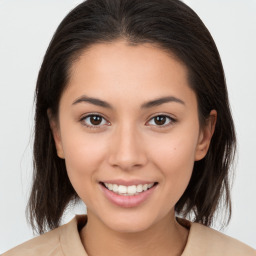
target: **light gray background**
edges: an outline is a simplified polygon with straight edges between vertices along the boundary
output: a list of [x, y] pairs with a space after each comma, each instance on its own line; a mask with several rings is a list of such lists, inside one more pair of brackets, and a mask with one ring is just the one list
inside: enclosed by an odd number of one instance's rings
[[[32, 156], [33, 96], [37, 74], [44, 54], [50, 40], [57, 26], [67, 13], [81, 1], [72, 0], [0, 0], [0, 208], [0, 253], [33, 237], [32, 231], [26, 223], [25, 214], [25, 209], [30, 187], [32, 164]], [[255, 63], [256, 57], [256, 0], [189, 0], [185, 2], [195, 10], [207, 26], [214, 38], [222, 58], [226, 75], [232, 110], [236, 126], [239, 146], [239, 157], [237, 161], [236, 176], [232, 193], [233, 199], [233, 217], [229, 226], [223, 232], [240, 240], [256, 248], [256, 226], [254, 217], [256, 210], [255, 200], [256, 192], [256, 165], [255, 161], [256, 129], [256, 67]], [[79, 213], [84, 210], [84, 206], [79, 206], [65, 215], [64, 222], [70, 220], [75, 213]]]

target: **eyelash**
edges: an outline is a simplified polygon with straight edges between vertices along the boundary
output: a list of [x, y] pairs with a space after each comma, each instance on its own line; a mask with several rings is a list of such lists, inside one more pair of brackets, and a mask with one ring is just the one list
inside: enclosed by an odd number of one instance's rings
[[[100, 125], [89, 125], [85, 124], [85, 119], [92, 117], [99, 117], [105, 119], [104, 117], [98, 114], [90, 114], [88, 115], [87, 115], [81, 118], [80, 121], [83, 125], [90, 129], [99, 129], [100, 127]], [[152, 120], [157, 117], [165, 117], [169, 119], [170, 119], [170, 120], [169, 124], [165, 125], [154, 125], [160, 128], [161, 129], [168, 127], [176, 123], [177, 121], [177, 120], [170, 116], [162, 114], [158, 114], [160, 115], [153, 116], [150, 120]]]

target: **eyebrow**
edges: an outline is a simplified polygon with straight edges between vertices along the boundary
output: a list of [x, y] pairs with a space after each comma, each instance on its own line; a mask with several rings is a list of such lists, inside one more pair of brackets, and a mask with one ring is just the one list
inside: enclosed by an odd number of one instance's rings
[[[183, 101], [180, 99], [173, 96], [165, 96], [167, 97], [163, 97], [155, 99], [151, 101], [146, 102], [141, 105], [141, 109], [146, 109], [163, 104], [169, 102], [174, 102], [179, 103], [185, 105], [184, 101]], [[85, 96], [87, 95], [84, 95], [80, 97], [73, 102], [72, 105], [75, 105], [79, 103], [86, 102], [90, 103], [94, 105], [110, 109], [114, 109], [112, 105], [111, 105], [107, 102], [96, 98]]]

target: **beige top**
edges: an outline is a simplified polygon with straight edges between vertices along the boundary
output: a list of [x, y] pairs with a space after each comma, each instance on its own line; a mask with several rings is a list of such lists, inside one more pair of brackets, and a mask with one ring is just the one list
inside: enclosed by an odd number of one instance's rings
[[[44, 234], [28, 241], [6, 252], [1, 256], [76, 256], [88, 256], [81, 242], [79, 232], [87, 221], [87, 215], [76, 215], [70, 222]], [[256, 250], [237, 240], [221, 233], [215, 230], [200, 224], [187, 221], [187, 220], [177, 218], [178, 221], [184, 226], [190, 229], [187, 243], [181, 256], [256, 256]]]

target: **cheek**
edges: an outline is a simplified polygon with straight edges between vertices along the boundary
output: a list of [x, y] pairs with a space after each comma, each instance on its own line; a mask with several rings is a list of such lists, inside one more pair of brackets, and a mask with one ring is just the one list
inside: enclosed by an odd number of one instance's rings
[[106, 152], [106, 145], [103, 143], [98, 143], [100, 142], [99, 138], [95, 138], [96, 134], [87, 135], [83, 132], [76, 131], [72, 132], [72, 129], [67, 129], [62, 131], [63, 137], [62, 143], [65, 157], [66, 168], [70, 181], [77, 193], [80, 197], [84, 197], [84, 195], [90, 195], [90, 190], [95, 183], [97, 171], [104, 157], [104, 152]]
[[197, 144], [195, 140], [196, 136], [191, 136], [192, 132], [191, 131], [190, 136], [179, 136], [178, 134], [162, 141], [161, 146], [160, 145], [154, 149], [152, 147], [152, 152], [155, 151], [154, 156], [154, 162], [158, 165], [158, 169], [162, 171], [163, 181], [165, 184], [164, 188], [166, 197], [165, 200], [170, 200], [170, 196], [171, 194], [174, 201], [171, 203], [175, 204], [183, 194], [188, 184], [192, 174], [194, 163], [194, 157]]
[[168, 173], [172, 173], [172, 172], [176, 173], [179, 168], [179, 173], [186, 170], [189, 166], [193, 165], [197, 144], [198, 131], [192, 127], [186, 128], [177, 129], [173, 131], [173, 132], [166, 136], [158, 137], [152, 141], [151, 146], [151, 155], [154, 160], [162, 167], [159, 169], [165, 169], [163, 170], [169, 169]]

